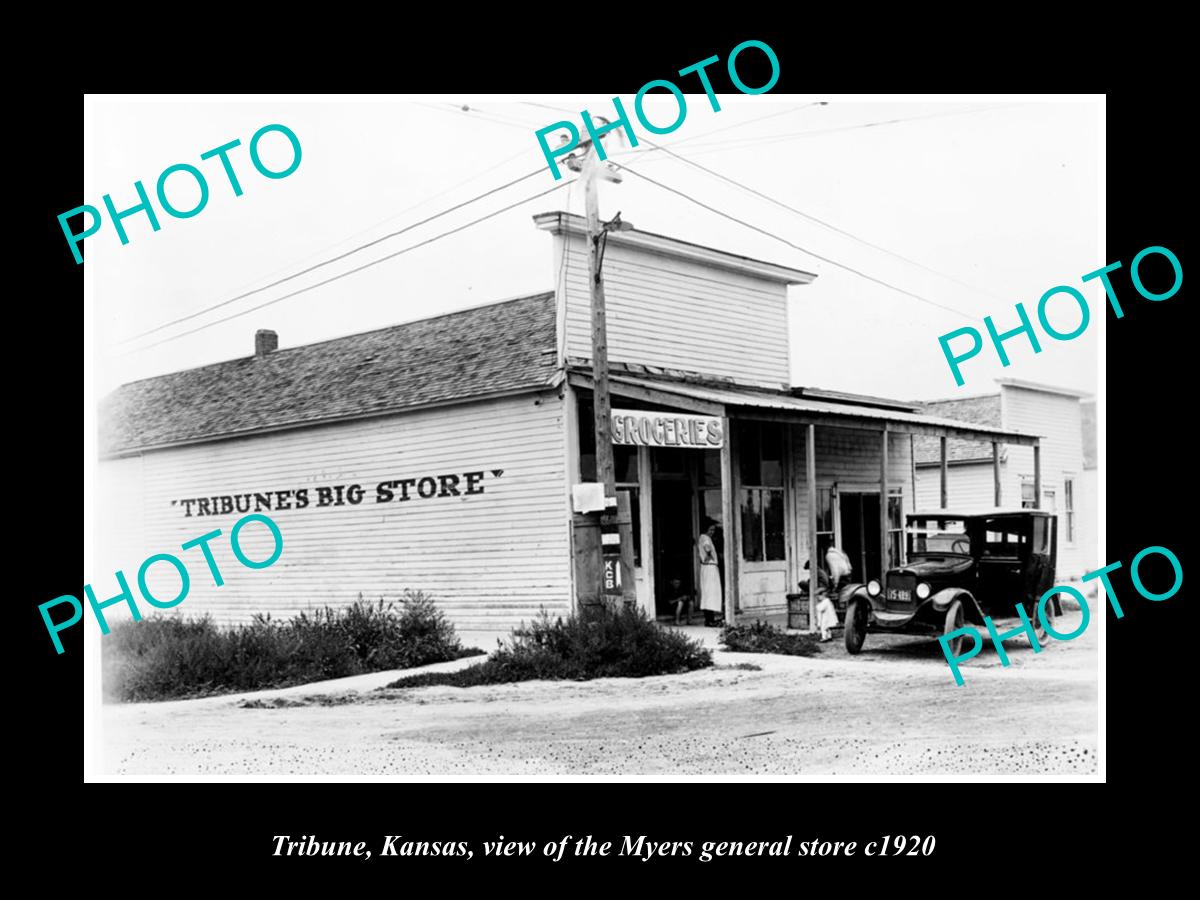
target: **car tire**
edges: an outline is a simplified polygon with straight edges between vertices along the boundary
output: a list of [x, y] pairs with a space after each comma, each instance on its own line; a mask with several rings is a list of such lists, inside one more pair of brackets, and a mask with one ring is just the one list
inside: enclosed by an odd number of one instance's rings
[[853, 655], [860, 653], [865, 640], [868, 621], [868, 612], [867, 601], [859, 596], [850, 600], [847, 606], [844, 627], [844, 633], [845, 645], [848, 652]]
[[[1039, 648], [1047, 646], [1052, 639], [1046, 629], [1042, 626], [1041, 619], [1037, 611], [1037, 604], [1034, 603], [1031, 618], [1034, 633], [1036, 636]], [[1057, 596], [1045, 604], [1046, 619], [1052, 624], [1055, 620], [1058, 610], [1056, 606]]]
[[[965, 613], [962, 601], [956, 598], [947, 609], [944, 627], [944, 635], [947, 635], [965, 626]], [[958, 658], [961, 654], [962, 645], [966, 637], [965, 633], [961, 634], [945, 643], [952, 656]]]

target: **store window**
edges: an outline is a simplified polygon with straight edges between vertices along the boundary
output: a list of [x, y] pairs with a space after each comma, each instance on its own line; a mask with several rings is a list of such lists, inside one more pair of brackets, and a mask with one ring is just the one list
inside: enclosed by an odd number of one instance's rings
[[823, 564], [828, 550], [835, 542], [834, 509], [834, 491], [832, 487], [819, 487], [817, 491], [817, 540], [818, 558]]
[[888, 538], [889, 558], [887, 568], [902, 565], [902, 549], [904, 545], [904, 530], [903, 501], [901, 492], [897, 489], [889, 491], [888, 502]]
[[740, 429], [738, 450], [741, 481], [740, 502], [743, 558], [748, 562], [781, 560], [786, 559], [783, 468], [784, 450], [783, 427], [775, 423], [743, 423]]
[[1066, 538], [1068, 544], [1074, 544], [1076, 539], [1075, 530], [1075, 515], [1074, 478], [1065, 478], [1063, 487], [1064, 499], [1064, 510]]

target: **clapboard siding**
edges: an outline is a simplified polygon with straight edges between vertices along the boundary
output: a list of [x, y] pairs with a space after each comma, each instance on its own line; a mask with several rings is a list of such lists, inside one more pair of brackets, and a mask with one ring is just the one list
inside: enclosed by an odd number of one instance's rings
[[[994, 508], [994, 476], [992, 464], [989, 462], [949, 466], [947, 479], [948, 509], [969, 512], [981, 511]], [[917, 467], [917, 511], [937, 510], [941, 507], [940, 467]], [[1003, 506], [1019, 506], [1019, 498], [1006, 491], [1002, 499]]]
[[[665, 260], [661, 256], [613, 242], [607, 247], [603, 263], [610, 362], [645, 365], [734, 378], [743, 383], [778, 385], [789, 382], [787, 323], [787, 289], [785, 285], [680, 259]], [[566, 298], [566, 352], [569, 357], [591, 359], [590, 300], [586, 246], [579, 236], [570, 236], [565, 254], [559, 244]]]
[[[153, 553], [176, 551], [182, 543], [219, 527], [224, 535], [212, 543], [226, 585], [215, 588], [197, 549], [181, 553], [192, 575], [192, 592], [178, 610], [194, 615], [209, 613], [220, 623], [245, 622], [255, 613], [285, 616], [327, 605], [344, 606], [359, 597], [396, 599], [406, 587], [430, 592], [460, 629], [508, 629], [536, 615], [540, 607], [558, 615], [570, 611], [569, 523], [565, 495], [562, 404], [554, 393], [522, 396], [146, 453], [135, 461], [117, 460], [101, 463], [103, 473], [142, 500], [138, 515], [144, 524], [136, 546], [125, 546], [122, 568], [132, 579], [141, 560]], [[228, 531], [241, 513], [186, 517], [179, 499], [303, 489], [308, 489], [308, 507], [267, 511], [283, 534], [284, 550], [278, 562], [265, 570], [249, 571], [235, 561], [228, 543]], [[422, 498], [412, 488], [410, 501], [376, 502], [379, 481], [484, 471], [481, 494]], [[361, 484], [365, 495], [360, 504], [318, 506], [317, 488]], [[267, 557], [272, 543], [264, 526], [246, 528], [244, 547], [253, 560]], [[178, 579], [165, 564], [149, 584], [168, 599], [177, 592]], [[115, 587], [111, 574], [95, 588]]]
[[[1058, 549], [1057, 572], [1060, 580], [1074, 579], [1103, 563], [1097, 556], [1097, 518], [1094, 479], [1086, 479], [1083, 467], [1081, 407], [1077, 397], [1011, 385], [1001, 384], [1001, 424], [1006, 429], [1040, 435], [1043, 493], [1053, 491], [1058, 524]], [[978, 511], [994, 508], [994, 473], [990, 460], [948, 466], [949, 508]], [[1001, 467], [1001, 507], [1020, 508], [1022, 483], [1032, 479], [1034, 472], [1032, 447], [1007, 444], [1003, 452]], [[938, 466], [918, 468], [918, 500], [922, 508], [932, 509], [940, 506], [940, 478]], [[1075, 486], [1076, 541], [1067, 543], [1064, 500], [1064, 482], [1067, 477], [1074, 477]]]
[[[1054, 490], [1058, 523], [1058, 577], [1077, 577], [1090, 569], [1103, 565], [1103, 561], [1096, 559], [1096, 521], [1082, 517], [1079, 495], [1085, 488], [1082, 441], [1082, 416], [1079, 398], [1003, 384], [1001, 398], [1002, 419], [1005, 427], [1040, 435], [1043, 490]], [[1012, 446], [1008, 448], [1009, 463], [1004, 484], [1005, 505], [1019, 505], [1021, 475], [1033, 476], [1033, 452], [1031, 447]], [[1077, 535], [1075, 543], [1069, 544], [1066, 539], [1063, 484], [1066, 477], [1073, 477], [1075, 482]]]

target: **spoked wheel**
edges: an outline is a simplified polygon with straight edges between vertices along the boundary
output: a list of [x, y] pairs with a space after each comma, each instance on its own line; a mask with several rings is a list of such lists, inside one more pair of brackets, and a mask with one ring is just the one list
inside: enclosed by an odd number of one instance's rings
[[[944, 635], [948, 635], [961, 628], [965, 625], [965, 614], [962, 602], [956, 598], [947, 609], [944, 627]], [[966, 638], [966, 634], [960, 634], [946, 642], [952, 656], [959, 657], [963, 643]]]
[[860, 598], [854, 598], [848, 604], [846, 613], [844, 630], [845, 644], [847, 651], [851, 654], [858, 654], [861, 650], [865, 639], [868, 621], [868, 613], [867, 600]]

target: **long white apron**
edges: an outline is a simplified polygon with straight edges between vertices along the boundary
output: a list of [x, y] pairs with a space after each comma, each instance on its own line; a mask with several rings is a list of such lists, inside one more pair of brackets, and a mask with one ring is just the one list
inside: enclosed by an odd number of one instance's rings
[[723, 609], [723, 598], [715, 547], [710, 537], [706, 534], [701, 534], [698, 540], [698, 552], [700, 559], [700, 609], [719, 612]]

